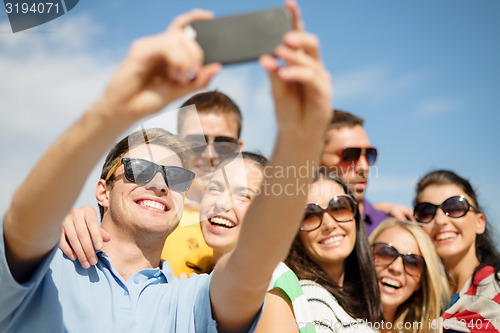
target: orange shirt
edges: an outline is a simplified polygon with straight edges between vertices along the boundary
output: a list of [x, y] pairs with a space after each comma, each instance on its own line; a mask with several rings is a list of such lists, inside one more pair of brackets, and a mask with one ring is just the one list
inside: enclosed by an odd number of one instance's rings
[[193, 272], [198, 273], [193, 269], [188, 267], [186, 264], [188, 262], [197, 266], [203, 269], [211, 265], [213, 256], [213, 250], [206, 244], [201, 231], [200, 224], [199, 205], [193, 204], [185, 200], [184, 211], [179, 226], [175, 229], [173, 233], [168, 236], [161, 254], [161, 258], [167, 260], [172, 267], [174, 275], [177, 276], [182, 272], [189, 274]]

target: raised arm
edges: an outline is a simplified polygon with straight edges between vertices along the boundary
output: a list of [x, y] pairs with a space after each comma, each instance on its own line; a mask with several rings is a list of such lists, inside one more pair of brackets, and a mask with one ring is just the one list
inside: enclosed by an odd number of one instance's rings
[[[175, 19], [166, 31], [158, 35], [140, 39], [133, 44], [128, 55], [116, 72], [100, 99], [84, 113], [82, 117], [49, 148], [35, 166], [27, 178], [16, 191], [5, 215], [3, 224], [7, 258], [11, 270], [17, 281], [26, 279], [37, 264], [58, 242], [61, 232], [61, 227], [64, 216], [69, 212], [92, 168], [101, 156], [120, 134], [141, 118], [152, 114], [160, 110], [170, 102], [190, 92], [204, 87], [221, 66], [217, 64], [203, 66], [203, 53], [197, 44], [183, 33], [184, 25], [194, 20], [211, 18], [212, 14], [199, 10], [194, 10]], [[196, 74], [195, 78], [187, 79], [190, 72]]]
[[[276, 49], [276, 55], [286, 61], [286, 66], [280, 69], [277, 60], [269, 56], [265, 56], [260, 59], [262, 66], [268, 71], [271, 81], [278, 125], [278, 132], [273, 155], [265, 173], [266, 177], [259, 196], [255, 198], [245, 218], [237, 246], [234, 251], [217, 264], [213, 273], [210, 292], [214, 313], [221, 329], [229, 331], [246, 329], [261, 306], [273, 271], [279, 262], [285, 257], [298, 230], [306, 200], [308, 185], [312, 182], [313, 166], [317, 165], [327, 124], [331, 115], [331, 88], [330, 76], [321, 63], [317, 38], [298, 29], [284, 36], [284, 44]], [[306, 177], [295, 178], [293, 172], [283, 174], [278, 170], [290, 170], [290, 166], [298, 170], [308, 170]], [[298, 12], [295, 3], [288, 3], [297, 18]]]

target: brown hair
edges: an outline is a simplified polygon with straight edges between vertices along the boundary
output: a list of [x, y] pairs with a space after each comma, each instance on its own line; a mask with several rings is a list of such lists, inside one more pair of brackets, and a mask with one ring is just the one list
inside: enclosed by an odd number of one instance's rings
[[[435, 185], [455, 185], [462, 189], [467, 196], [472, 200], [471, 204], [480, 212], [484, 214], [483, 210], [479, 204], [476, 193], [473, 188], [470, 182], [451, 171], [447, 170], [436, 170], [427, 174], [421, 178], [417, 185], [416, 192], [416, 197], [414, 201], [414, 206], [420, 202], [420, 195], [428, 186]], [[474, 281], [475, 274], [483, 267], [489, 265], [495, 267], [496, 277], [497, 281], [500, 281], [497, 274], [500, 270], [500, 256], [492, 240], [489, 224], [485, 216], [485, 229], [482, 234], [476, 235], [475, 250], [477, 259], [481, 263], [475, 270], [472, 280]]]
[[242, 115], [240, 109], [232, 99], [225, 94], [216, 90], [196, 94], [191, 97], [182, 104], [178, 114], [177, 130], [180, 135], [185, 120], [186, 114], [189, 109], [186, 106], [195, 105], [198, 113], [209, 113], [233, 115], [237, 123], [237, 138], [239, 138], [241, 134], [242, 122]]
[[330, 123], [329, 129], [333, 129], [331, 128], [337, 129], [345, 127], [363, 126], [365, 120], [355, 115], [345, 111], [339, 109], [335, 109], [332, 111], [333, 115], [332, 119]]
[[[123, 155], [130, 151], [132, 149], [142, 144], [147, 144], [163, 146], [175, 152], [180, 159], [183, 167], [187, 168], [189, 161], [190, 150], [188, 145], [180, 137], [160, 128], [153, 128], [139, 130], [130, 134], [117, 143], [112, 148], [107, 155], [101, 171], [100, 179], [105, 179], [109, 171], [119, 162]], [[105, 182], [112, 187], [115, 179], [114, 174]], [[104, 208], [98, 204], [101, 218], [102, 219], [104, 212]]]
[[[309, 257], [298, 234], [293, 242], [285, 263], [297, 276], [301, 280], [311, 280], [319, 284], [334, 296], [345, 311], [355, 318], [365, 319], [373, 323], [383, 321], [383, 315], [380, 300], [380, 295], [374, 261], [363, 222], [360, 217], [359, 208], [355, 214], [356, 234], [356, 242], [353, 250], [345, 260], [344, 282], [342, 287], [332, 280], [322, 268]], [[346, 194], [351, 195], [349, 188], [337, 177], [327, 173], [320, 172], [315, 181], [319, 180], [323, 177], [337, 182], [343, 189]]]

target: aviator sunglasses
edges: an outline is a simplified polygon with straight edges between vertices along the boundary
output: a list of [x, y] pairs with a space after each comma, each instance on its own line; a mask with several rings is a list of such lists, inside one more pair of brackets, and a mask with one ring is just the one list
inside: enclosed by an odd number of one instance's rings
[[232, 137], [224, 136], [214, 136], [212, 141], [209, 135], [193, 134], [191, 135], [186, 135], [185, 139], [189, 145], [193, 153], [198, 155], [203, 153], [210, 143], [218, 155], [227, 155], [235, 152], [238, 148], [238, 140]]
[[450, 197], [444, 201], [439, 205], [437, 205], [427, 202], [418, 203], [414, 208], [414, 212], [413, 215], [416, 221], [423, 223], [430, 223], [434, 217], [439, 207], [445, 214], [445, 215], [453, 218], [458, 218], [464, 216], [471, 208], [477, 212], [478, 210], [468, 202], [468, 200], [462, 195]]
[[342, 162], [346, 163], [350, 163], [352, 162], [357, 163], [357, 162], [363, 153], [367, 159], [367, 163], [371, 166], [375, 164], [377, 156], [377, 149], [372, 147], [366, 148], [362, 148], [350, 147], [342, 149], [336, 153], [342, 160]]
[[349, 222], [354, 219], [357, 211], [357, 205], [355, 200], [350, 195], [341, 195], [337, 196], [334, 196], [329, 202], [326, 208], [321, 207], [318, 203], [313, 203], [307, 204], [302, 222], [299, 230], [309, 232], [318, 229], [322, 224], [324, 212], [327, 212], [336, 222]]
[[373, 252], [376, 266], [384, 267], [384, 268], [389, 266], [400, 257], [402, 257], [403, 264], [405, 272], [410, 275], [416, 277], [421, 277], [426, 270], [426, 266], [424, 258], [420, 255], [408, 253], [409, 254], [403, 254], [401, 253], [389, 243], [373, 243], [372, 248]]
[[122, 158], [108, 173], [105, 179], [106, 182], [120, 165], [124, 164], [124, 174], [126, 179], [137, 184], [144, 184], [150, 182], [155, 176], [157, 172], [161, 170], [165, 182], [170, 189], [179, 192], [184, 192], [188, 190], [195, 175], [193, 172], [178, 166], [163, 166], [150, 161], [136, 158]]

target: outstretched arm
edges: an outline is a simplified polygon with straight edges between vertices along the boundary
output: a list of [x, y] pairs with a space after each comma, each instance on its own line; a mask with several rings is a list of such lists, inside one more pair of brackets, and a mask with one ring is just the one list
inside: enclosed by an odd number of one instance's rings
[[[212, 18], [211, 14], [204, 11], [194, 10], [175, 19], [166, 31], [158, 35], [140, 39], [133, 44], [128, 55], [115, 74], [100, 99], [84, 113], [82, 117], [49, 148], [35, 166], [27, 178], [17, 190], [5, 215], [3, 224], [7, 258], [11, 271], [17, 280], [27, 279], [37, 264], [57, 243], [61, 234], [61, 227], [64, 216], [69, 212], [93, 166], [120, 134], [141, 118], [152, 114], [160, 110], [170, 102], [190, 92], [204, 87], [221, 66], [217, 64], [203, 66], [203, 53], [197, 44], [185, 36], [183, 29], [184, 25], [194, 20]], [[188, 79], [188, 72], [196, 73], [195, 79]]]
[[[221, 330], [233, 331], [246, 329], [262, 305], [273, 270], [286, 255], [299, 227], [306, 201], [308, 186], [312, 180], [314, 167], [318, 162], [326, 128], [331, 116], [331, 87], [330, 76], [323, 66], [319, 54], [319, 44], [316, 37], [305, 33], [298, 29], [285, 35], [284, 44], [276, 49], [276, 55], [286, 61], [286, 66], [279, 68], [277, 60], [269, 56], [264, 56], [259, 60], [270, 76], [278, 126], [278, 132], [273, 155], [265, 173], [266, 177], [260, 193], [252, 203], [245, 218], [236, 248], [230, 255], [220, 260], [214, 270], [210, 288], [210, 293], [214, 314]], [[304, 178], [294, 178], [293, 172], [284, 175], [278, 170], [290, 170], [290, 166], [300, 170], [310, 170]], [[298, 9], [295, 3], [287, 2], [297, 19], [296, 25], [301, 26], [298, 16]]]

